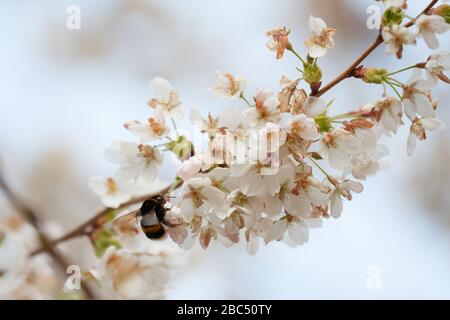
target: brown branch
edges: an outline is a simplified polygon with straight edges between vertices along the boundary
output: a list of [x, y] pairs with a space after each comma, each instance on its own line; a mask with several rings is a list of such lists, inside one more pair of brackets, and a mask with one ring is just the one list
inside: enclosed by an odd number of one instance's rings
[[[372, 44], [352, 63], [348, 68], [335, 78], [328, 84], [318, 91], [314, 96], [320, 97], [331, 89], [345, 79], [350, 77], [357, 67], [384, 41], [380, 32]], [[414, 25], [415, 20], [423, 14], [428, 13], [434, 6], [439, 0], [433, 0], [415, 19], [405, 24], [405, 27], [409, 28]]]
[[[120, 210], [126, 208], [130, 206], [144, 201], [156, 195], [160, 194], [164, 194], [171, 191], [172, 185], [157, 192], [150, 194], [134, 198], [122, 204], [117, 208], [110, 208], [106, 207], [97, 212], [94, 216], [73, 230], [57, 239], [53, 240], [49, 243], [50, 247], [53, 247], [59, 244], [72, 239], [86, 235], [90, 235], [92, 232], [94, 230], [103, 224], [102, 219], [105, 216], [109, 213], [114, 210]], [[36, 255], [45, 252], [45, 246], [32, 252], [31, 255]]]
[[[41, 231], [39, 222], [38, 217], [33, 210], [20, 200], [11, 189], [7, 183], [2, 175], [0, 173], [0, 189], [2, 189], [4, 194], [16, 211], [23, 216], [25, 220], [33, 226], [38, 234], [39, 239], [42, 245], [42, 251], [50, 255], [61, 270], [64, 275], [69, 265], [70, 265], [63, 256], [54, 249], [50, 241], [46, 235]], [[81, 280], [81, 286], [87, 298], [92, 300], [95, 299], [95, 296], [91, 289]]]

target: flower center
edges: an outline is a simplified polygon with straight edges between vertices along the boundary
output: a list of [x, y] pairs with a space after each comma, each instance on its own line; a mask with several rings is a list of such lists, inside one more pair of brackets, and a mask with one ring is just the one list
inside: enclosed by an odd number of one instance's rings
[[109, 194], [113, 194], [117, 192], [117, 185], [114, 179], [110, 177], [107, 180], [107, 191]]

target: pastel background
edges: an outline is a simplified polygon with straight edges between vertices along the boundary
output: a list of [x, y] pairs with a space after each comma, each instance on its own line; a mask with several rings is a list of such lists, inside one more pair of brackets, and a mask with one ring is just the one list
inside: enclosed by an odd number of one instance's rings
[[[121, 126], [124, 121], [146, 118], [150, 111], [145, 103], [150, 99], [149, 80], [158, 75], [170, 80], [179, 93], [186, 109], [194, 107], [204, 112], [219, 112], [230, 103], [216, 97], [207, 89], [214, 82], [216, 70], [246, 75], [248, 96], [261, 86], [277, 91], [280, 75], [295, 76], [295, 58], [289, 55], [283, 60], [275, 60], [273, 53], [266, 49], [264, 31], [283, 24], [291, 28], [291, 41], [300, 52], [305, 52], [303, 42], [309, 35], [307, 22], [310, 13], [320, 17], [337, 30], [336, 45], [321, 62], [325, 80], [332, 78], [353, 61], [378, 33], [366, 27], [367, 7], [375, 1], [327, 0], [177, 1], [103, 0], [39, 1], [0, 1], [0, 167], [17, 192], [40, 212], [42, 219], [59, 222], [67, 230], [88, 218], [102, 204], [86, 185], [91, 175], [111, 175], [114, 167], [103, 158], [103, 149], [113, 141], [132, 138]], [[346, 205], [341, 219], [326, 221], [323, 228], [312, 230], [309, 244], [294, 250], [280, 243], [262, 247], [257, 256], [249, 256], [242, 244], [232, 248], [214, 247], [206, 251], [197, 247], [187, 255], [187, 265], [179, 271], [170, 283], [168, 298], [183, 299], [312, 299], [367, 298], [371, 299], [426, 298], [450, 299], [450, 146], [448, 129], [430, 135], [427, 142], [419, 145], [414, 157], [406, 157], [407, 126], [395, 138], [383, 140], [392, 152], [387, 158], [389, 167], [364, 183], [365, 192]], [[333, 108], [341, 111], [361, 106], [378, 98], [382, 89], [354, 80], [346, 80], [326, 96], [327, 100], [336, 99]], [[415, 48], [407, 48], [403, 61], [385, 55], [381, 46], [364, 64], [395, 69], [426, 59], [430, 51], [421, 41]], [[449, 89], [443, 85], [434, 93], [441, 101], [438, 117], [450, 124]], [[81, 8], [82, 30], [68, 30], [66, 8], [73, 3]], [[379, 271], [380, 287], [377, 291], [367, 285], [373, 272]], [[410, 1], [410, 13], [415, 16], [428, 1]], [[77, 252], [72, 260], [81, 264], [92, 256], [92, 252]], [[12, 210], [0, 195], [0, 215], [13, 214]], [[173, 175], [173, 166], [165, 165], [162, 175], [168, 179]], [[448, 49], [450, 40], [440, 37], [442, 49]], [[191, 131], [191, 125], [184, 120], [178, 126]], [[81, 239], [66, 247], [83, 247]]]

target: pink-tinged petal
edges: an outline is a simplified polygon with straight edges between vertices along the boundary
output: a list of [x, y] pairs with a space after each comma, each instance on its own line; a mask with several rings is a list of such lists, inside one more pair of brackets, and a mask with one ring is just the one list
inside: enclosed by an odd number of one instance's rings
[[247, 164], [232, 164], [230, 168], [231, 175], [234, 177], [241, 177], [248, 173], [251, 169], [251, 165]]
[[309, 27], [313, 34], [319, 36], [320, 36], [323, 31], [327, 28], [327, 26], [324, 20], [320, 18], [317, 18], [311, 15], [309, 19]]
[[310, 201], [313, 205], [320, 205], [324, 204], [327, 200], [327, 196], [323, 193], [317, 188], [313, 186], [311, 186], [306, 189], [306, 193]]
[[313, 58], [320, 58], [324, 56], [327, 52], [327, 48], [324, 47], [314, 43], [309, 48], [309, 55]]
[[265, 201], [265, 211], [267, 215], [271, 216], [275, 216], [281, 213], [282, 211], [283, 202], [280, 199], [278, 195], [276, 195], [276, 196], [268, 198], [267, 197], [267, 201]]
[[403, 100], [404, 110], [408, 118], [412, 121], [416, 118], [416, 105], [409, 99]]
[[340, 193], [336, 191], [332, 193], [330, 197], [330, 210], [331, 216], [337, 219], [338, 218], [341, 216], [343, 208], [342, 200], [339, 194]]
[[210, 186], [206, 186], [204, 187], [203, 187], [201, 192], [205, 199], [211, 206], [213, 208], [217, 210], [222, 209], [226, 206], [227, 202], [226, 201], [225, 194], [220, 190], [214, 187]]
[[440, 130], [445, 128], [445, 123], [438, 119], [434, 118], [424, 118], [420, 120], [420, 122], [424, 128], [431, 131]]
[[311, 201], [303, 194], [302, 194], [298, 196], [291, 194], [287, 194], [284, 203], [285, 210], [291, 215], [299, 217], [309, 217], [311, 214], [312, 209], [311, 206]]
[[411, 132], [408, 137], [407, 144], [407, 152], [408, 156], [411, 156], [413, 153], [415, 149], [416, 145], [416, 139], [415, 135]]
[[351, 180], [347, 180], [341, 184], [340, 187], [343, 189], [349, 189], [353, 191], [353, 192], [360, 193], [364, 190], [364, 186], [359, 182]]
[[260, 239], [252, 232], [251, 232], [248, 240], [246, 248], [247, 248], [247, 252], [251, 255], [255, 255], [257, 253], [259, 246]]
[[244, 194], [248, 196], [260, 196], [264, 194], [265, 187], [264, 184], [263, 179], [258, 175], [253, 172], [248, 173], [245, 177], [241, 178], [240, 184], [243, 195]]
[[438, 48], [439, 46], [439, 41], [437, 37], [434, 33], [429, 32], [425, 32], [421, 34], [423, 38], [429, 47], [429, 48], [434, 50]]
[[169, 82], [162, 78], [158, 77], [153, 79], [150, 83], [150, 87], [154, 94], [155, 98], [161, 101], [169, 101], [171, 92], [172, 92], [173, 88]]
[[267, 233], [264, 239], [265, 243], [268, 243], [275, 240], [276, 241], [280, 240], [283, 238], [284, 234], [288, 227], [288, 223], [286, 219], [281, 219], [273, 224], [267, 232]]
[[325, 112], [327, 105], [324, 100], [316, 97], [310, 97], [309, 96], [305, 102], [307, 113], [308, 116], [313, 118]]
[[308, 241], [309, 239], [309, 232], [308, 228], [306, 228], [299, 222], [291, 222], [288, 227], [288, 233], [290, 237], [296, 244], [301, 245]]
[[418, 114], [419, 114], [423, 117], [433, 117], [435, 114], [432, 104], [428, 97], [423, 94], [417, 94], [415, 95], [417, 110]]

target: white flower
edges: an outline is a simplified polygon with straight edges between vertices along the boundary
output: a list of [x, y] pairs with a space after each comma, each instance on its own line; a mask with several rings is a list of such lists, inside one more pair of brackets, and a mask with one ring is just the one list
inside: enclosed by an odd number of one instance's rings
[[267, 46], [271, 51], [275, 51], [276, 53], [276, 58], [280, 60], [283, 56], [286, 49], [290, 49], [291, 45], [288, 38], [290, 31], [290, 30], [285, 27], [280, 27], [282, 28], [276, 28], [265, 33], [269, 37], [269, 41], [267, 42]]
[[[296, 89], [299, 82], [298, 80], [292, 80], [283, 75], [280, 81], [280, 83], [282, 90], [278, 93], [278, 98], [280, 102], [280, 112], [289, 112], [291, 108], [290, 104], [291, 100], [291, 98]], [[306, 96], [306, 91], [305, 94]]]
[[306, 96], [304, 90], [296, 90], [293, 95], [291, 100], [292, 108], [291, 113], [296, 114], [305, 113], [308, 117], [313, 118], [320, 115], [326, 111], [327, 107], [327, 103], [323, 99], [312, 96]]
[[440, 130], [445, 128], [445, 124], [437, 118], [423, 118], [419, 119], [415, 119], [412, 123], [410, 129], [410, 133], [408, 137], [407, 148], [407, 153], [410, 157], [414, 151], [416, 146], [416, 138], [422, 141], [426, 139], [426, 130], [433, 131]]
[[199, 129], [202, 133], [206, 133], [211, 136], [213, 136], [217, 133], [219, 129], [218, 124], [219, 126], [219, 117], [215, 117], [215, 119], [209, 112], [207, 118], [205, 119], [204, 120], [199, 111], [195, 109], [191, 109], [189, 116], [189, 118], [192, 124]]
[[371, 129], [373, 125], [369, 122], [365, 120], [355, 120], [346, 124], [346, 129], [336, 129], [326, 134], [324, 138], [321, 142], [321, 154], [329, 160], [330, 165], [336, 169], [351, 173], [355, 178], [364, 180], [368, 175], [372, 175], [376, 173], [380, 167], [379, 160], [383, 157], [388, 154], [388, 149], [384, 146], [377, 143], [377, 138], [373, 130]]
[[259, 128], [265, 125], [266, 122], [278, 123], [280, 120], [280, 104], [277, 98], [273, 94], [270, 90], [264, 89], [259, 89], [254, 97], [255, 107], [247, 108], [244, 112], [247, 121], [250, 126]]
[[153, 182], [157, 176], [157, 171], [163, 160], [163, 154], [157, 149], [147, 145], [138, 144], [131, 142], [116, 141], [110, 147], [105, 150], [105, 155], [106, 159], [119, 165], [117, 172], [117, 175], [121, 180], [134, 179], [141, 177], [148, 183]]
[[247, 251], [251, 255], [255, 255], [259, 247], [260, 240], [264, 238], [267, 232], [271, 227], [273, 225], [273, 221], [269, 219], [262, 216], [261, 211], [254, 211], [250, 214], [244, 216], [245, 220], [246, 229], [245, 233], [245, 237], [247, 242]]
[[382, 127], [387, 135], [389, 135], [392, 133], [397, 133], [397, 128], [403, 124], [402, 118], [403, 114], [402, 109], [402, 103], [395, 97], [390, 96], [381, 99], [376, 102], [373, 106], [371, 111], [372, 119], [379, 123]]
[[[268, 230], [264, 240], [267, 244], [268, 243], [275, 240], [277, 241], [284, 240], [285, 243], [292, 247], [300, 246], [309, 241], [309, 228], [321, 227], [321, 219], [312, 219], [306, 220], [288, 215], [274, 223], [270, 229]], [[287, 230], [288, 237], [285, 236]]]
[[280, 187], [278, 176], [278, 171], [279, 159], [265, 158], [267, 159], [255, 160], [247, 159], [244, 164], [235, 162], [230, 166], [232, 178], [233, 177], [239, 178], [241, 192], [248, 196], [257, 196], [274, 195], [279, 191]]
[[128, 122], [124, 126], [134, 135], [139, 138], [141, 143], [144, 143], [158, 139], [168, 135], [169, 129], [166, 125], [165, 117], [164, 112], [160, 109], [156, 109], [154, 116], [149, 118], [146, 124], [143, 124], [137, 121]]
[[[311, 167], [304, 165], [296, 168], [297, 171], [294, 177], [293, 186], [288, 188], [288, 192], [285, 191], [284, 199], [284, 209], [289, 215], [304, 218], [313, 218], [313, 207], [325, 204], [327, 197], [318, 187], [318, 182], [313, 178]], [[289, 186], [290, 182], [287, 185], [283, 184], [284, 190]]]
[[100, 196], [105, 206], [112, 208], [116, 208], [127, 201], [131, 199], [132, 192], [131, 191], [132, 187], [130, 181], [119, 183], [117, 181], [110, 177], [106, 179], [99, 177], [94, 177], [90, 179], [89, 185], [92, 191], [99, 196]]
[[167, 116], [175, 120], [179, 120], [183, 116], [183, 112], [180, 105], [181, 105], [178, 94], [173, 88], [171, 84], [166, 80], [162, 78], [154, 78], [150, 83], [150, 87], [154, 94], [154, 98], [150, 100], [149, 105], [153, 108], [157, 109], [161, 109]]
[[408, 28], [400, 25], [395, 24], [391, 26], [385, 26], [382, 31], [382, 35], [386, 46], [386, 52], [389, 54], [396, 54], [398, 58], [402, 58], [403, 49], [403, 45], [416, 45], [416, 38], [415, 34], [411, 32]]
[[240, 133], [245, 131], [249, 126], [246, 120], [245, 116], [244, 111], [233, 107], [230, 107], [225, 109], [219, 118], [219, 128], [226, 128], [228, 132], [239, 135]]
[[438, 15], [422, 15], [416, 20], [415, 25], [417, 29], [418, 36], [422, 37], [430, 48], [431, 49], [437, 49], [439, 46], [439, 41], [436, 36], [436, 34], [444, 33], [449, 30], [449, 26], [446, 22], [444, 18]]
[[280, 189], [278, 193], [271, 197], [265, 197], [265, 212], [270, 216], [276, 216], [282, 213], [283, 208], [288, 213], [293, 216], [305, 218], [310, 218], [312, 213], [312, 206], [325, 204], [326, 196], [314, 185], [314, 181], [309, 174], [305, 175], [297, 175], [293, 166], [285, 166], [280, 169], [278, 176], [280, 184]]
[[325, 134], [325, 135], [321, 141], [320, 152], [323, 156], [327, 158], [329, 162], [332, 167], [338, 170], [343, 170], [349, 166], [351, 155], [354, 152], [359, 149], [359, 142], [354, 135], [350, 132], [341, 128], [337, 128], [333, 130]]
[[181, 213], [188, 221], [197, 213], [205, 213], [212, 209], [219, 211], [223, 210], [226, 206], [226, 201], [225, 194], [220, 190], [212, 185], [211, 178], [200, 176], [185, 181], [181, 195], [180, 194], [181, 201], [180, 205]]
[[443, 72], [450, 70], [450, 52], [446, 51], [441, 51], [435, 53], [430, 56], [425, 66], [426, 71], [427, 70], [430, 81], [436, 81], [438, 78], [447, 83], [450, 83], [450, 79]]
[[362, 183], [350, 180], [345, 180], [341, 182], [335, 181], [335, 187], [332, 192], [329, 193], [330, 205], [331, 216], [337, 219], [341, 216], [343, 208], [342, 202], [342, 198], [346, 198], [350, 201], [352, 198], [351, 191], [358, 193], [361, 193], [364, 189]]
[[319, 139], [320, 136], [316, 125], [315, 121], [304, 114], [298, 114], [290, 119], [286, 128], [288, 135], [293, 136], [291, 137], [299, 138], [307, 140], [314, 140]]
[[177, 172], [177, 176], [184, 180], [185, 181], [198, 175], [200, 172], [202, 168], [203, 164], [202, 158], [199, 156], [193, 156], [187, 160], [183, 161], [180, 166]]
[[223, 73], [217, 72], [217, 81], [215, 85], [211, 89], [216, 95], [231, 99], [235, 99], [239, 98], [242, 94], [245, 88], [246, 82], [244, 77], [239, 75], [235, 77], [229, 73]]
[[165, 288], [169, 280], [169, 273], [166, 260], [164, 253], [154, 254], [144, 251], [135, 252], [125, 249], [118, 250], [111, 246], [102, 257], [95, 269], [90, 272], [97, 278], [105, 291], [109, 290], [116, 294], [120, 299], [159, 299], [164, 298], [165, 292]]
[[310, 16], [309, 21], [309, 27], [312, 32], [313, 36], [309, 39], [305, 41], [305, 45], [309, 48], [309, 56], [313, 58], [318, 58], [322, 57], [326, 54], [327, 50], [334, 47], [334, 37], [336, 30], [332, 28], [328, 28], [324, 20]]
[[[282, 130], [279, 125], [269, 122], [264, 125], [265, 126], [257, 130], [249, 130], [248, 135], [248, 147], [249, 157], [255, 159], [265, 159], [268, 154], [278, 154], [280, 148], [286, 141], [286, 135], [285, 130]], [[240, 154], [235, 155], [239, 156]]]
[[435, 113], [432, 102], [428, 94], [434, 85], [433, 81], [426, 80], [422, 78], [422, 74], [420, 70], [415, 69], [411, 77], [408, 81], [404, 86], [403, 90], [404, 90], [402, 102], [403, 102], [405, 113], [412, 122], [416, 117], [416, 113], [424, 117], [433, 117]]

